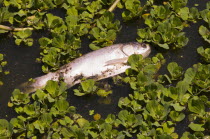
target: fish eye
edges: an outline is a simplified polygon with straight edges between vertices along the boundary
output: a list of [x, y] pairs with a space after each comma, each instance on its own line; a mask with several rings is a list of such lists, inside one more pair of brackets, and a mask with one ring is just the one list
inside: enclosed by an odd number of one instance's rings
[[142, 43], [142, 47], [145, 48], [147, 48], [147, 45], [144, 43]]

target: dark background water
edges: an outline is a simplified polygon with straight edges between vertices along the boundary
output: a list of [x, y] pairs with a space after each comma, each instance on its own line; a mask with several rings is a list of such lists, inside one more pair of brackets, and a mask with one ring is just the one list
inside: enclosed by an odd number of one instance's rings
[[[12, 92], [15, 87], [31, 78], [37, 77], [43, 75], [41, 68], [41, 63], [37, 63], [36, 59], [39, 55], [40, 50], [39, 48], [38, 39], [44, 35], [44, 32], [33, 32], [34, 44], [32, 47], [28, 47], [16, 46], [13, 37], [0, 35], [0, 53], [5, 54], [5, 59], [8, 63], [5, 69], [11, 72], [7, 75], [3, 75], [0, 77], [4, 83], [4, 85], [0, 87], [0, 118], [10, 119], [16, 116], [16, 115], [13, 109], [7, 107], [7, 104], [10, 98]], [[73, 95], [73, 88], [68, 90], [68, 100], [70, 104], [76, 107], [78, 113], [90, 120], [93, 118], [89, 115], [89, 110], [95, 110], [95, 112], [101, 114], [104, 119], [109, 113], [115, 114], [119, 112], [119, 109], [117, 105], [119, 98], [127, 96], [131, 91], [128, 85], [120, 86], [114, 85], [112, 79], [107, 79], [100, 82], [107, 82], [112, 84], [113, 94], [110, 96], [111, 102], [110, 104], [102, 104], [98, 102], [102, 100], [96, 96], [77, 97]], [[189, 40], [189, 44], [182, 49], [166, 51], [162, 51], [167, 61], [160, 71], [160, 73], [166, 73], [165, 68], [168, 62], [174, 61], [176, 62], [185, 69], [189, 68], [194, 64], [200, 62], [200, 58], [197, 53], [196, 49], [200, 46], [204, 46], [208, 45], [201, 37], [198, 32], [199, 26], [205, 22], [199, 21], [195, 24], [191, 24], [190, 27], [184, 29]], [[126, 23], [122, 22], [122, 28], [116, 39], [115, 43], [122, 43], [136, 41], [137, 35], [137, 29], [143, 27], [143, 20], [137, 20], [130, 22]], [[195, 0], [189, 0], [188, 6], [193, 7], [195, 3], [200, 5], [196, 7], [200, 10], [204, 9], [208, 0], [199, 1]], [[177, 132], [182, 133], [187, 129], [188, 121], [184, 120], [178, 124]], [[87, 38], [83, 37], [82, 40], [82, 52], [86, 53], [90, 51], [87, 45], [91, 42]], [[114, 12], [117, 19], [122, 21], [121, 16], [121, 10], [117, 8]], [[53, 11], [51, 12], [57, 15], [63, 16], [62, 11]], [[160, 51], [153, 47], [152, 51], [152, 55], [153, 55]]]

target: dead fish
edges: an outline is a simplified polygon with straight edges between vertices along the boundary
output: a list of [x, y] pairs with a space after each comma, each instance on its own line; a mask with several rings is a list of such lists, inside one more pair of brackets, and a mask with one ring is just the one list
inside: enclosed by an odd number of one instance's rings
[[116, 44], [106, 47], [100, 49], [89, 53], [82, 56], [63, 66], [58, 70], [55, 72], [51, 72], [47, 74], [40, 77], [35, 78], [33, 81], [31, 81], [24, 83], [19, 87], [22, 92], [26, 93], [30, 93], [34, 92], [38, 89], [40, 89], [44, 88], [47, 82], [47, 81], [51, 80], [56, 81], [62, 80], [66, 83], [68, 88], [69, 88], [81, 82], [81, 79], [90, 79], [99, 80], [111, 77], [122, 73], [126, 71], [125, 70], [129, 68], [130, 66], [126, 64], [129, 56], [133, 54], [141, 54], [144, 58], [148, 56], [150, 54], [151, 50], [150, 46], [148, 44], [135, 42], [129, 42], [131, 43], [117, 44]]

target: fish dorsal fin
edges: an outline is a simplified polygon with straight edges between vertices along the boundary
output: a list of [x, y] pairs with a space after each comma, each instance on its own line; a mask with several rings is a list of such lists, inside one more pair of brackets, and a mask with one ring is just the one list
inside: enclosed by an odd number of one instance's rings
[[106, 66], [109, 65], [121, 64], [125, 64], [127, 62], [128, 58], [129, 57], [123, 57], [125, 58], [121, 58], [107, 61], [105, 64]]

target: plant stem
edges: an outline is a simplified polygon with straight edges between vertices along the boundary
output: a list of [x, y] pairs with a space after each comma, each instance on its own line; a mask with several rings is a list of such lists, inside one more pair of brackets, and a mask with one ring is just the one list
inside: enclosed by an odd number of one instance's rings
[[112, 12], [116, 7], [117, 5], [120, 1], [121, 0], [115, 0], [115, 1], [108, 10], [108, 11]]
[[1, 25], [0, 24], [0, 29], [7, 30], [12, 30], [12, 28], [7, 26]]
[[32, 30], [34, 29], [32, 28], [28, 28], [30, 27], [26, 28], [15, 28], [12, 30], [17, 31], [22, 31], [27, 29]]
[[22, 31], [27, 29], [32, 30], [34, 29], [32, 28], [13, 28], [8, 26], [2, 25], [0, 25], [0, 29], [10, 31]]

